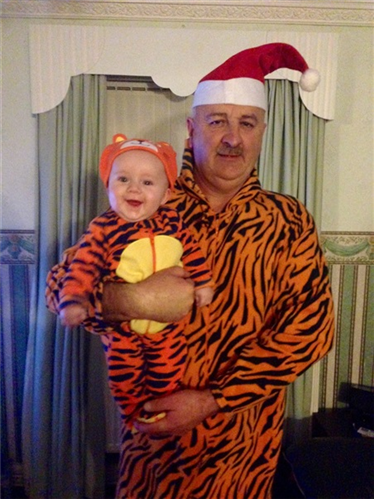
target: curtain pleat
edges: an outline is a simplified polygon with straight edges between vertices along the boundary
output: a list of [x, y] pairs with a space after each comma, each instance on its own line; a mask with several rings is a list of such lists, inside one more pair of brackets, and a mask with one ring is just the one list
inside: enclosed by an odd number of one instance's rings
[[[259, 161], [259, 175], [262, 185], [266, 189], [294, 196], [304, 203], [314, 217], [318, 228], [320, 226], [322, 193], [324, 142], [325, 120], [317, 117], [307, 110], [300, 99], [298, 84], [283, 80], [273, 80], [266, 83], [268, 98], [268, 121], [261, 155]], [[308, 436], [310, 422], [313, 379], [314, 369], [310, 369], [288, 387], [287, 404], [286, 410], [287, 418], [285, 437], [286, 444], [299, 441]]]
[[[23, 414], [23, 456], [26, 489], [30, 498], [46, 498], [71, 499], [85, 497], [102, 497], [104, 484], [104, 436], [99, 453], [100, 431], [92, 447], [89, 433], [95, 426], [102, 429], [104, 421], [104, 407], [98, 402], [103, 395], [99, 385], [95, 398], [90, 395], [88, 373], [95, 374], [99, 367], [93, 368], [92, 364], [105, 368], [99, 339], [79, 329], [70, 330], [61, 326], [57, 318], [46, 309], [44, 298], [46, 276], [51, 267], [60, 260], [63, 250], [75, 243], [89, 221], [100, 209], [98, 200], [102, 197], [97, 172], [99, 156], [105, 141], [105, 103], [106, 85], [104, 76], [82, 75], [72, 78], [68, 94], [62, 103], [56, 108], [38, 116], [38, 162], [37, 267], [30, 324], [30, 331], [27, 354]], [[87, 481], [86, 465], [88, 459], [97, 473]], [[96, 404], [93, 411], [88, 402]]]
[[266, 189], [294, 196], [304, 203], [313, 216], [318, 227], [320, 223], [322, 190], [325, 120], [317, 117], [307, 110], [300, 99], [298, 84], [284, 80], [271, 80], [266, 82], [268, 98], [268, 120], [263, 145], [263, 149], [259, 161], [259, 175], [262, 185]]

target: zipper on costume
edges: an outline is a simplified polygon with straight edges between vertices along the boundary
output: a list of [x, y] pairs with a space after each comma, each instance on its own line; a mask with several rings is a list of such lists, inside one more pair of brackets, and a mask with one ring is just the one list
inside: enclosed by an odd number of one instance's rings
[[[155, 239], [154, 233], [151, 229], [149, 232], [149, 236], [151, 248], [152, 258], [152, 266], [153, 274], [156, 272], [157, 260], [156, 256]], [[146, 333], [146, 335], [149, 331], [149, 329], [151, 321], [149, 319], [148, 321], [148, 325]]]
[[156, 271], [156, 266], [157, 264], [156, 257], [155, 240], [153, 231], [152, 231], [149, 236], [150, 238], [151, 249], [152, 255], [152, 263], [153, 273], [157, 272]]

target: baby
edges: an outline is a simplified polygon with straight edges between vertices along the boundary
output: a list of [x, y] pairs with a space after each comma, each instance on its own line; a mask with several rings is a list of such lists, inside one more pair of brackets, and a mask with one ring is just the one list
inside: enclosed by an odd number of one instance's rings
[[[100, 162], [100, 176], [107, 190], [110, 207], [105, 213], [93, 219], [79, 242], [79, 247], [66, 275], [61, 293], [59, 314], [63, 325], [76, 327], [87, 318], [89, 298], [94, 288], [100, 280], [123, 280], [130, 283], [139, 282], [159, 270], [182, 264], [195, 284], [195, 301], [197, 306], [206, 306], [212, 301], [213, 293], [211, 274], [199, 247], [177, 212], [165, 206], [170, 196], [177, 177], [176, 153], [168, 143], [134, 139], [128, 140], [125, 135], [118, 134], [113, 137], [113, 142], [104, 149]], [[138, 406], [151, 397], [173, 392], [181, 386], [187, 349], [183, 331], [183, 322], [164, 324], [147, 320], [133, 320], [114, 327], [104, 342], [106, 351], [111, 389], [114, 397], [118, 400], [125, 416], [133, 416]], [[119, 364], [113, 360], [119, 348], [127, 363]]]

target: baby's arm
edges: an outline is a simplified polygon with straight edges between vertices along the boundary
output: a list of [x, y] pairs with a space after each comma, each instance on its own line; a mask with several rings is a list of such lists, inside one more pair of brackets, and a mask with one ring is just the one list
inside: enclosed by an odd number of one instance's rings
[[58, 312], [63, 325], [72, 327], [80, 325], [88, 316], [89, 300], [90, 293], [92, 293], [100, 278], [102, 268], [106, 261], [106, 243], [105, 234], [101, 220], [107, 220], [103, 216], [95, 218], [90, 224], [88, 228], [79, 241], [79, 245], [63, 279], [62, 286], [59, 296]]
[[195, 289], [195, 302], [198, 307], [202, 307], [211, 303], [213, 296], [214, 292], [212, 287], [202, 287], [204, 288], [199, 288]]
[[64, 307], [59, 313], [60, 319], [63, 326], [67, 326], [72, 327], [78, 326], [86, 319], [88, 315], [87, 308], [82, 304], [71, 304]]

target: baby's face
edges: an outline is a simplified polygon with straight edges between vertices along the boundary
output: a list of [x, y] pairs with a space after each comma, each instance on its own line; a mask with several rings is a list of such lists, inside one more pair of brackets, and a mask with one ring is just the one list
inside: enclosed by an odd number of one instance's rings
[[168, 180], [162, 163], [154, 154], [139, 150], [131, 150], [120, 155], [114, 160], [109, 179], [107, 191], [111, 208], [121, 217], [127, 221], [132, 222], [146, 219], [150, 217], [156, 212], [160, 205], [165, 203], [170, 198], [170, 190]]

